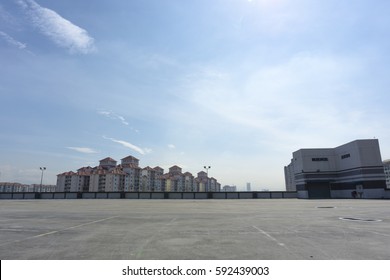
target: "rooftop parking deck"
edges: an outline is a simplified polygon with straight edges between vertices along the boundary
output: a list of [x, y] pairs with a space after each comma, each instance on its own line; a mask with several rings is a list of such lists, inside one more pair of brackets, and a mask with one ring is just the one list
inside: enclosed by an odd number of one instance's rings
[[42, 199], [38, 200], [0, 200], [0, 259], [99, 259], [103, 260], [138, 259], [216, 259], [274, 259], [278, 260], [293, 259], [303, 260], [312, 259], [340, 260], [345, 259], [390, 259], [390, 200], [310, 200], [284, 199], [238, 200], [234, 199], [188, 200], [137, 200], [111, 199], [97, 200]]

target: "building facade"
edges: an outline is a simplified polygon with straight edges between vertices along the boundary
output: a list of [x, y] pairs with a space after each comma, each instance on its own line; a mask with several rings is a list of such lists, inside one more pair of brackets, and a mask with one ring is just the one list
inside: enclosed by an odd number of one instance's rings
[[237, 187], [236, 186], [232, 186], [226, 185], [224, 187], [223, 185], [222, 191], [225, 192], [235, 192], [237, 191]]
[[62, 173], [57, 175], [57, 191], [62, 192], [188, 192], [211, 191], [220, 191], [220, 185], [215, 178], [209, 178], [205, 172], [199, 172], [198, 177], [194, 177], [190, 172], [183, 173], [182, 168], [176, 165], [169, 168], [169, 173], [164, 173], [164, 169], [158, 166], [153, 168], [149, 166], [143, 168], [139, 167], [139, 160], [131, 155], [122, 159], [120, 165], [112, 158], [108, 157], [99, 161], [99, 166], [93, 167], [82, 167], [75, 172], [71, 171]]
[[30, 184], [32, 185], [26, 184], [22, 184], [15, 182], [0, 182], [0, 193], [3, 192], [8, 192], [12, 193], [19, 192], [55, 192], [56, 190], [56, 185], [50, 185]]
[[335, 148], [315, 149], [301, 149], [293, 153], [293, 157], [290, 164], [284, 168], [285, 173], [286, 191], [296, 190], [299, 198], [382, 198], [385, 194], [386, 184], [384, 170], [379, 147], [379, 143], [377, 139], [366, 139], [364, 140], [356, 140]]
[[390, 159], [383, 161], [384, 171], [385, 175], [386, 185], [387, 189], [390, 189]]

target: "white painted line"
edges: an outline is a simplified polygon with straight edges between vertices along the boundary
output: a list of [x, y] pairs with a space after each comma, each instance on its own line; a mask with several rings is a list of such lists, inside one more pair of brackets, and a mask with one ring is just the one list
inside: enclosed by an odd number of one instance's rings
[[23, 239], [19, 240], [15, 240], [13, 241], [0, 244], [0, 246], [2, 246], [10, 244], [24, 241], [32, 239], [39, 238], [45, 236], [50, 235], [61, 232], [77, 228], [92, 224], [102, 222], [111, 219], [119, 217], [120, 216], [114, 216], [106, 218], [97, 220], [82, 224], [66, 228], [60, 230], [54, 231], [49, 232], [33, 236]]
[[284, 243], [281, 243], [275, 238], [268, 233], [261, 229], [255, 226], [251, 226], [254, 228], [259, 232], [267, 237], [278, 244], [278, 245], [282, 246], [286, 246], [285, 245]]
[[[111, 217], [102, 219], [86, 223], [75, 226], [70, 227], [57, 231], [58, 232], [65, 231], [65, 230], [74, 229], [80, 227], [81, 227], [92, 224], [97, 223], [111, 219], [119, 217], [120, 216], [113, 216]], [[57, 232], [53, 232], [51, 233], [44, 234], [46, 235], [54, 233], [55, 233]]]

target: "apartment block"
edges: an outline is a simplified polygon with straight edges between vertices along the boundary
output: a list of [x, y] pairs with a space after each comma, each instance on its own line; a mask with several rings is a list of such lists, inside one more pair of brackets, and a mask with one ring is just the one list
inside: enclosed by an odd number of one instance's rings
[[182, 168], [176, 165], [172, 166], [167, 173], [164, 173], [164, 169], [158, 166], [153, 168], [149, 166], [142, 168], [139, 165], [139, 159], [132, 156], [128, 156], [120, 160], [122, 161], [118, 165], [116, 160], [109, 157], [103, 159], [99, 161], [99, 166], [93, 167], [82, 167], [75, 172], [71, 171], [62, 173], [57, 175], [57, 190], [61, 192], [158, 192], [162, 191], [171, 192], [188, 192], [211, 191], [220, 191], [220, 185], [215, 178], [208, 178], [206, 172], [199, 172], [198, 177], [194, 177], [190, 172], [183, 173]]
[[3, 192], [10, 192], [14, 193], [19, 192], [55, 192], [56, 190], [56, 185], [50, 185], [30, 184], [22, 184], [15, 182], [0, 182], [0, 193]]

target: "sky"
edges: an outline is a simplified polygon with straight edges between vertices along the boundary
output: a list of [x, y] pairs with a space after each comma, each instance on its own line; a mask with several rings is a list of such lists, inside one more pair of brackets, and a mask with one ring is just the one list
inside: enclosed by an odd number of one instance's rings
[[303, 148], [333, 148], [357, 139], [379, 139], [382, 160], [390, 158], [389, 95], [390, 81], [390, 2], [386, 0], [251, 0], [167, 0], [95, 1], [1, 0], [0, 6], [0, 181], [17, 182], [29, 184], [40, 183], [41, 167], [46, 167], [43, 184], [56, 184], [56, 174], [86, 166], [97, 166], [100, 160], [108, 156], [118, 160], [130, 155], [140, 159], [140, 166], [162, 166], [166, 171], [174, 164], [195, 175], [206, 166], [212, 167], [207, 171], [223, 185], [235, 185], [243, 190], [249, 181], [253, 190], [285, 190], [284, 167], [289, 164], [294, 151]]

